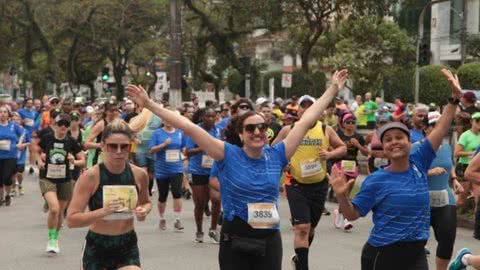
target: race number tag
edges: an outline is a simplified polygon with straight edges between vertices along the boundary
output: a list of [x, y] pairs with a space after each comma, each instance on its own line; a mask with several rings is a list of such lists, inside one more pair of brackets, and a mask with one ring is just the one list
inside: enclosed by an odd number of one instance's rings
[[24, 125], [27, 126], [32, 127], [34, 124], [34, 120], [32, 119], [27, 118], [25, 119], [24, 120]]
[[307, 177], [315, 175], [322, 173], [322, 170], [321, 161], [318, 159], [314, 160], [306, 161], [301, 162], [300, 166], [301, 168], [301, 176], [303, 177]]
[[341, 166], [344, 171], [350, 173], [355, 173], [356, 171], [356, 163], [355, 161], [347, 160], [342, 160], [341, 162]]
[[248, 203], [248, 221], [249, 225], [255, 229], [271, 229], [276, 227], [279, 222], [279, 215], [275, 204], [271, 203]]
[[201, 166], [204, 168], [211, 168], [213, 164], [213, 160], [214, 161], [210, 156], [206, 155], [202, 155], [202, 161]]
[[178, 150], [166, 150], [166, 156], [165, 154], [166, 160], [166, 162], [176, 162], [180, 161], [180, 151]]
[[111, 214], [102, 218], [105, 220], [122, 220], [133, 219], [134, 211], [137, 205], [138, 199], [138, 194], [135, 185], [103, 185], [103, 205], [105, 206], [113, 200], [119, 201], [122, 207]]
[[431, 191], [429, 192], [430, 198], [430, 207], [443, 207], [448, 205], [449, 201], [448, 193], [447, 190], [442, 190], [438, 191]]
[[10, 151], [11, 143], [11, 141], [9, 140], [0, 140], [0, 150], [6, 151]]
[[52, 179], [61, 179], [66, 178], [66, 164], [48, 164], [47, 168], [47, 172], [46, 177]]
[[377, 168], [381, 168], [381, 167], [389, 165], [388, 164], [388, 159], [382, 158], [374, 158], [374, 167]]

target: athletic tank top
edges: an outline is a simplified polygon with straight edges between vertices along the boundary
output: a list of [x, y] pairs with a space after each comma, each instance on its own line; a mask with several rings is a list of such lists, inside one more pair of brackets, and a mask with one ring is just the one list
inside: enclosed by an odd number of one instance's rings
[[319, 154], [320, 150], [327, 150], [329, 146], [328, 138], [326, 137], [322, 126], [322, 122], [318, 121], [315, 126], [308, 131], [302, 140], [295, 152], [290, 161], [290, 173], [295, 180], [300, 183], [309, 184], [317, 183], [323, 181], [326, 175], [326, 160], [320, 159]]
[[90, 199], [88, 204], [90, 211], [95, 211], [93, 210], [99, 209], [103, 207], [103, 186], [108, 185], [134, 185], [138, 193], [138, 188], [136, 184], [132, 170], [128, 162], [123, 172], [119, 174], [114, 174], [108, 171], [108, 170], [103, 163], [99, 163], [100, 175], [100, 181], [97, 189], [93, 195]]

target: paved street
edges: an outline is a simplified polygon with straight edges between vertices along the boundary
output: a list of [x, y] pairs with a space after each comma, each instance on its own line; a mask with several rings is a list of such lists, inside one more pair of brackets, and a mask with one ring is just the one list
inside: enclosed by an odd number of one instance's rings
[[[35, 177], [27, 176], [25, 181], [26, 195], [20, 198], [14, 198], [12, 206], [0, 208], [0, 229], [2, 233], [0, 244], [0, 270], [34, 270], [79, 269], [81, 252], [86, 229], [66, 229], [61, 232], [60, 240], [61, 254], [52, 258], [47, 257], [44, 251], [47, 237], [46, 224], [46, 217], [42, 210], [42, 201]], [[184, 221], [186, 229], [184, 233], [176, 233], [172, 231], [173, 224], [171, 210], [169, 216], [168, 230], [164, 232], [158, 231], [158, 214], [154, 209], [146, 222], [136, 224], [139, 240], [143, 269], [180, 269], [210, 270], [218, 269], [217, 262], [218, 245], [211, 244], [207, 238], [205, 244], [198, 244], [193, 242], [194, 235], [193, 204], [191, 200], [185, 202]], [[340, 270], [360, 269], [359, 265], [361, 248], [366, 240], [371, 224], [369, 218], [355, 222], [354, 233], [344, 233], [333, 228], [331, 217], [324, 217], [317, 229], [317, 235], [310, 253], [311, 269]], [[281, 207], [283, 247], [284, 245], [283, 269], [291, 269], [288, 259], [293, 251], [292, 243], [293, 235], [288, 222], [288, 205], [282, 198]], [[457, 236], [456, 250], [461, 247], [467, 246], [480, 253], [480, 243], [471, 237], [471, 231], [459, 229]], [[430, 269], [434, 269], [434, 256], [429, 256]], [[430, 242], [428, 246], [434, 253], [435, 244]], [[328, 208], [333, 209], [334, 205], [329, 203]], [[205, 230], [208, 228], [205, 222]]]

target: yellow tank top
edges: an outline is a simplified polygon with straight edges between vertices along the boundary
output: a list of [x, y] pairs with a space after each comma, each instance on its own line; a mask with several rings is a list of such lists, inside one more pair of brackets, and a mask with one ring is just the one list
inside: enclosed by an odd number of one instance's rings
[[326, 175], [326, 160], [320, 159], [319, 154], [320, 149], [327, 150], [329, 146], [329, 142], [322, 129], [322, 122], [318, 121], [316, 125], [308, 131], [292, 157], [290, 161], [290, 172], [294, 179], [300, 183], [309, 184], [317, 183], [323, 181]]

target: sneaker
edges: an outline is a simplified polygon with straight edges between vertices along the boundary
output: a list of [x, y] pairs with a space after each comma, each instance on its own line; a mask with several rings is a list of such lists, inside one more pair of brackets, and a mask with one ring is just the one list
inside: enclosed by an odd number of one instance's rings
[[450, 262], [448, 266], [448, 270], [460, 270], [465, 269], [468, 267], [462, 263], [462, 257], [468, 254], [471, 254], [471, 252], [468, 248], [464, 248], [460, 250], [459, 250], [456, 255], [454, 259]]
[[56, 254], [60, 253], [59, 242], [58, 240], [54, 240], [55, 242], [53, 243], [55, 243], [54, 247], [55, 249], [55, 253], [58, 253]]
[[353, 228], [353, 224], [351, 223], [346, 219], [344, 219], [344, 231], [346, 232], [350, 232]]
[[197, 232], [196, 235], [195, 242], [198, 243], [203, 243], [204, 239], [204, 233], [202, 232]]
[[344, 227], [344, 218], [342, 214], [340, 213], [339, 213], [338, 209], [335, 209], [333, 212], [334, 227], [338, 229], [340, 229]]
[[429, 256], [431, 254], [428, 248], [425, 247], [424, 250], [425, 248], [425, 252], [426, 256]]
[[324, 207], [323, 214], [323, 215], [328, 216], [332, 215], [331, 214], [330, 211], [329, 211], [325, 208]]
[[293, 255], [292, 255], [290, 260], [291, 264], [293, 270], [296, 270], [297, 268], [298, 259], [296, 254], [295, 254]]
[[166, 229], [166, 221], [165, 219], [161, 219], [159, 225], [159, 229], [163, 231], [167, 230]]
[[24, 189], [22, 185], [19, 185], [18, 188], [20, 197], [21, 196], [25, 195], [24, 194]]
[[178, 231], [182, 231], [184, 229], [183, 225], [180, 220], [177, 219], [174, 224], [174, 228]]
[[50, 254], [55, 254], [57, 249], [57, 244], [56, 240], [53, 239], [49, 239], [47, 243], [46, 252]]
[[219, 244], [220, 242], [220, 236], [217, 230], [215, 229], [210, 229], [208, 234], [210, 238], [214, 244]]
[[14, 189], [12, 189], [10, 193], [10, 197], [15, 197], [16, 195], [16, 190]]
[[9, 195], [8, 194], [5, 198], [5, 204], [6, 206], [10, 206], [11, 204], [11, 196]]
[[30, 167], [29, 172], [30, 175], [34, 173], [34, 168], [32, 167]]

